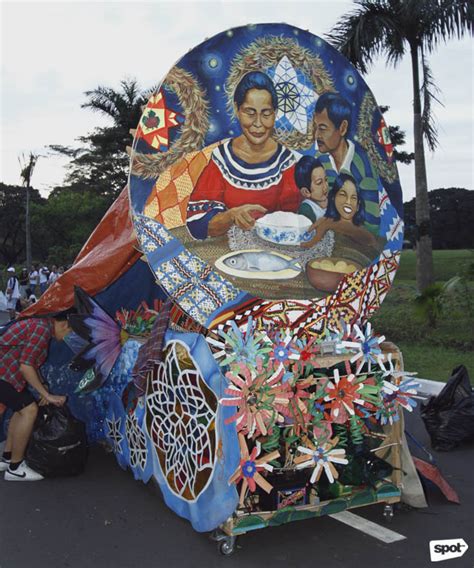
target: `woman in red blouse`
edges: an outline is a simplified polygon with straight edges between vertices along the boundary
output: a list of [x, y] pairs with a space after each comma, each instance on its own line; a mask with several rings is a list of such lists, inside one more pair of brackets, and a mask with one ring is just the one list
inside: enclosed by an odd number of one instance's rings
[[192, 236], [197, 239], [223, 235], [234, 224], [245, 230], [252, 229], [256, 219], [267, 212], [280, 211], [297, 211], [301, 200], [300, 193], [294, 181], [294, 169], [295, 159], [292, 153], [272, 138], [277, 108], [277, 95], [271, 79], [265, 74], [260, 72], [251, 72], [244, 76], [239, 83], [234, 94], [235, 111], [243, 134], [233, 139], [227, 139], [213, 151], [210, 162], [202, 172], [190, 197], [187, 215], [187, 226]]

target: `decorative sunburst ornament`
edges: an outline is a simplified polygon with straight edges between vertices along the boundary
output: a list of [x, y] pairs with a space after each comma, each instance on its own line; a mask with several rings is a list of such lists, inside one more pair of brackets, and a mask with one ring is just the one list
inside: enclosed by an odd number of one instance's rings
[[321, 355], [321, 349], [316, 336], [308, 339], [304, 337], [294, 340], [293, 347], [296, 352], [294, 356], [295, 362], [293, 368], [294, 373], [298, 375], [304, 375], [309, 370], [320, 367], [318, 359]]
[[347, 465], [348, 461], [345, 457], [345, 449], [335, 449], [339, 438], [335, 438], [325, 443], [316, 445], [308, 439], [305, 446], [298, 446], [298, 450], [302, 455], [295, 457], [294, 462], [297, 469], [301, 469], [309, 467], [315, 467], [309, 481], [314, 484], [318, 482], [323, 471], [324, 471], [330, 483], [334, 483], [335, 480], [338, 479], [339, 475], [333, 464]]
[[284, 365], [288, 365], [299, 357], [298, 351], [295, 348], [292, 343], [293, 339], [293, 334], [288, 330], [284, 330], [276, 333], [273, 342], [273, 346], [269, 354], [271, 360], [273, 360]]
[[240, 463], [238, 467], [230, 478], [228, 482], [237, 484], [242, 481], [240, 493], [240, 506], [243, 506], [246, 493], [248, 488], [253, 494], [258, 486], [268, 493], [272, 492], [273, 486], [259, 473], [264, 471], [273, 472], [273, 467], [268, 463], [276, 459], [280, 456], [279, 451], [274, 451], [259, 458], [261, 447], [258, 442], [249, 454], [247, 443], [245, 437], [239, 433], [239, 441], [241, 457]]

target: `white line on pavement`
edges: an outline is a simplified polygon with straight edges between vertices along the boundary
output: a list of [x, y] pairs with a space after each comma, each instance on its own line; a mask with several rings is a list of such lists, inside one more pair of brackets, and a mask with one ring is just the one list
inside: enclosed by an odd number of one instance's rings
[[406, 539], [405, 535], [402, 535], [384, 527], [366, 519], [347, 511], [344, 511], [329, 515], [330, 517], [369, 535], [385, 543], [391, 543]]

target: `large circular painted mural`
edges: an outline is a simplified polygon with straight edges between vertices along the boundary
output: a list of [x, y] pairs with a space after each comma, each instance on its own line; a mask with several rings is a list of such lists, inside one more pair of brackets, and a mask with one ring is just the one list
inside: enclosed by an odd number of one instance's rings
[[266, 319], [312, 334], [367, 318], [380, 304], [393, 280], [403, 239], [402, 196], [387, 127], [370, 90], [353, 66], [326, 42], [308, 32], [283, 24], [260, 24], [231, 29], [207, 40], [189, 52], [172, 68], [146, 106], [136, 132], [131, 158], [130, 197], [137, 238], [161, 286], [198, 323], [211, 329], [230, 319], [257, 316], [263, 326]]

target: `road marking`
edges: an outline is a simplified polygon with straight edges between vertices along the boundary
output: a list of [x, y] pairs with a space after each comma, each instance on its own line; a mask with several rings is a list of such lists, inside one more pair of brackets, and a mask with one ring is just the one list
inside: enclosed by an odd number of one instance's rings
[[369, 535], [385, 543], [391, 543], [405, 539], [407, 537], [378, 524], [347, 511], [343, 511], [341, 512], [329, 515], [330, 517]]

